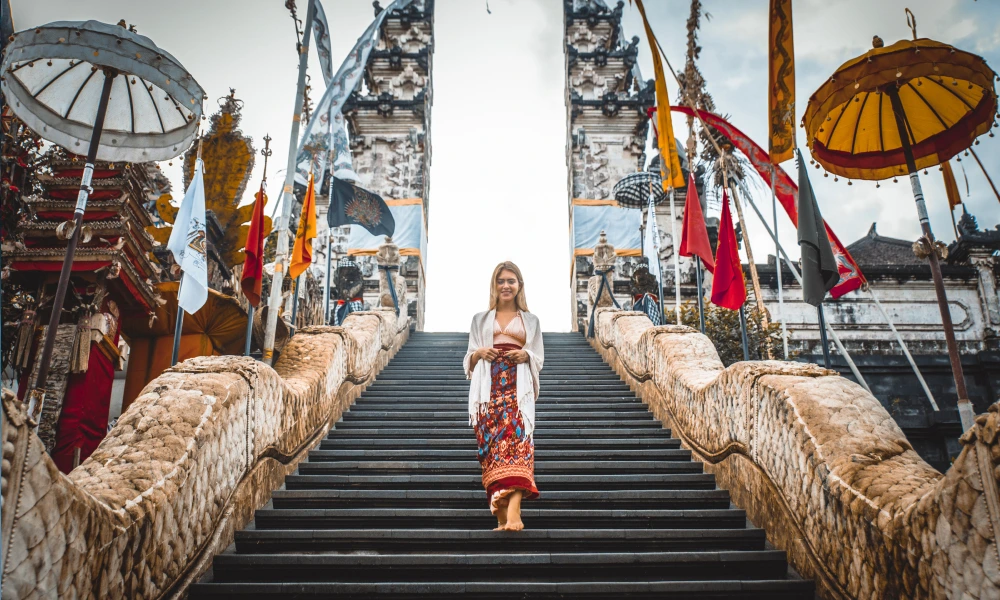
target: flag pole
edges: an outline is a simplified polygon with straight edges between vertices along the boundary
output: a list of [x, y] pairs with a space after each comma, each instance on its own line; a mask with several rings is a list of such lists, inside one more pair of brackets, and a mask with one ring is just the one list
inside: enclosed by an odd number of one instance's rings
[[300, 283], [302, 275], [295, 278], [295, 282], [293, 295], [292, 318], [292, 331], [294, 335], [297, 320], [299, 289]]
[[695, 257], [696, 265], [697, 299], [699, 315], [700, 330], [702, 334], [705, 334], [705, 322], [703, 296], [703, 278], [701, 258], [697, 256]]
[[255, 309], [253, 305], [249, 305], [247, 324], [245, 338], [244, 356], [249, 356], [250, 354], [252, 337], [252, 331], [253, 317]]
[[333, 246], [332, 239], [332, 228], [328, 228], [327, 256], [326, 275], [324, 283], [324, 311], [323, 324], [329, 325], [330, 298], [332, 270], [332, 250]]
[[315, 11], [315, 2], [310, 0], [307, 7], [303, 36], [298, 45], [299, 60], [297, 86], [289, 142], [288, 161], [282, 193], [282, 212], [278, 227], [278, 238], [274, 268], [268, 303], [269, 307], [266, 324], [262, 359], [265, 364], [271, 365], [273, 360], [274, 345], [284, 272], [288, 258], [288, 249], [289, 235], [288, 226], [294, 201], [294, 179], [297, 168], [297, 153], [299, 138], [299, 132], [309, 52], [309, 40], [311, 36]]
[[179, 302], [181, 295], [181, 291], [183, 283], [183, 273], [181, 279], [178, 283], [177, 296], [178, 301], [177, 314], [175, 322], [174, 340], [173, 341], [171, 367], [177, 364], [179, 357], [179, 348], [182, 331], [185, 310], [181, 306]]
[[817, 307], [821, 341], [825, 368], [830, 369], [831, 367], [829, 350], [826, 329], [827, 329], [822, 302]]
[[979, 166], [991, 187], [999, 202], [1000, 200], [1000, 192], [994, 184], [992, 179], [989, 175], [978, 156], [972, 148], [969, 148], [969, 150]]
[[[656, 221], [654, 198], [652, 183], [650, 183], [650, 189], [648, 209], [649, 228], [650, 240], [656, 262], [658, 287], [657, 294], [657, 299], [661, 315], [661, 323], [665, 323], [665, 313], [664, 288], [661, 262], [659, 256], [659, 236]], [[677, 324], [681, 325], [679, 311], [677, 314]], [[661, 180], [663, 175], [662, 166], [662, 156], [661, 159]]]
[[744, 361], [750, 361], [747, 327], [747, 322], [745, 309], [745, 305], [741, 305], [739, 309], [739, 315], [741, 328], [742, 346], [744, 358]]
[[786, 322], [784, 314], [783, 297], [783, 288], [781, 258], [780, 253], [780, 244], [778, 240], [778, 217], [776, 191], [776, 166], [772, 162], [771, 167], [771, 190], [774, 230], [773, 234], [776, 251], [775, 257], [776, 273], [778, 296], [778, 319], [781, 323], [782, 333], [783, 355], [784, 360], [788, 361], [788, 347]]

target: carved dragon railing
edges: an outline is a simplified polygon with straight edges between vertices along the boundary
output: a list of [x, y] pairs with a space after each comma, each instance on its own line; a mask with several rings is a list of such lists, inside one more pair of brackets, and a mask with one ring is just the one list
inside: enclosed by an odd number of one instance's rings
[[758, 527], [763, 527], [773, 545], [786, 550], [792, 563], [802, 576], [816, 579], [819, 596], [831, 598], [1000, 598], [1000, 558], [997, 541], [1000, 513], [997, 482], [1000, 472], [1000, 402], [992, 406], [961, 439], [963, 449], [948, 472], [942, 475], [918, 456], [897, 424], [876, 399], [858, 385], [818, 366], [775, 361], [743, 362], [724, 368], [710, 339], [685, 326], [653, 326], [644, 313], [597, 308], [595, 347], [705, 466]]
[[31, 428], [21, 404], [9, 397], [3, 400], [3, 576], [3, 598], [157, 598], [179, 596], [208, 567], [211, 557], [226, 547], [280, 484], [408, 338], [409, 319], [390, 309], [352, 313], [342, 327], [307, 327], [296, 334], [273, 369], [249, 358], [228, 356], [194, 358], [171, 368], [148, 385], [90, 458], [65, 477], [58, 471]]

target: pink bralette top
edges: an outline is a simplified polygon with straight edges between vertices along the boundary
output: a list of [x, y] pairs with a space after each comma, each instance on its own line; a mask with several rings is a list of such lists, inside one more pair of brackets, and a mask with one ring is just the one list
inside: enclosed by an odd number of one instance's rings
[[526, 333], [520, 313], [509, 322], [505, 328], [501, 328], [499, 321], [495, 319], [494, 324], [494, 337], [493, 342], [495, 346], [499, 344], [513, 344], [523, 348], [526, 342]]

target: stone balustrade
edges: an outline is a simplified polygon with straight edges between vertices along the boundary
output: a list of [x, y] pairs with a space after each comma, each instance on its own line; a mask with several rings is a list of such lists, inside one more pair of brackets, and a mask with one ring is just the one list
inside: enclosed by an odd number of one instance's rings
[[2, 596], [16, 600], [34, 598], [177, 598], [209, 567], [211, 557], [231, 544], [235, 530], [241, 529], [335, 422], [408, 338], [409, 319], [389, 309], [352, 313], [342, 327], [306, 327], [296, 334], [273, 369], [253, 359], [235, 356], [200, 357], [180, 363], [149, 383], [90, 458], [67, 476], [61, 475], [33, 432], [22, 405], [8, 396], [3, 402], [2, 542], [3, 562]]
[[802, 577], [815, 578], [819, 595], [825, 598], [1000, 598], [1000, 560], [997, 543], [1000, 514], [997, 481], [1000, 476], [1000, 403], [993, 405], [962, 438], [963, 451], [945, 475], [937, 471], [919, 457], [893, 419], [873, 396], [856, 384], [818, 366], [776, 361], [740, 362], [725, 369], [709, 339], [687, 326], [653, 326], [644, 313], [597, 307], [595, 347], [712, 474], [775, 546], [784, 550]]

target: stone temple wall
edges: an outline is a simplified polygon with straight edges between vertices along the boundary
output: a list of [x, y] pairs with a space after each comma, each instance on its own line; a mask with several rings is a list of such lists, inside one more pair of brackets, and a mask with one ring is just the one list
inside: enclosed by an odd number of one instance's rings
[[920, 458], [890, 414], [862, 387], [815, 365], [773, 361], [743, 362], [724, 368], [710, 340], [689, 327], [653, 326], [643, 313], [597, 307], [595, 347], [716, 478], [775, 546], [788, 552], [791, 564], [805, 577], [815, 579], [820, 598], [1000, 598], [1000, 556], [996, 540], [1000, 524], [1000, 440], [1000, 403], [993, 404], [960, 439], [964, 448], [944, 475]]
[[149, 383], [90, 458], [64, 477], [43, 449], [21, 404], [8, 395], [3, 401], [2, 541], [3, 563], [2, 595], [5, 599], [54, 598], [161, 598], [179, 595], [209, 567], [213, 556], [231, 544], [235, 531], [245, 526], [307, 453], [324, 435], [407, 339], [410, 320], [390, 310], [352, 313], [342, 327], [306, 327], [288, 343], [274, 369], [250, 358], [231, 356], [193, 358], [173, 367]]

